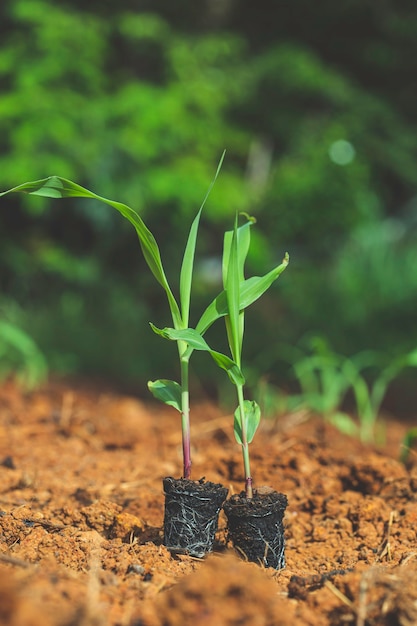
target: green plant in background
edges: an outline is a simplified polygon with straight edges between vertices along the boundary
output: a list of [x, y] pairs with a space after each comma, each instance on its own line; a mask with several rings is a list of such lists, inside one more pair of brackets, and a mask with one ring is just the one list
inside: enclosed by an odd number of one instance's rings
[[[56, 171], [110, 198], [122, 198], [140, 213], [161, 245], [167, 232], [173, 242], [181, 240], [183, 224], [191, 224], [220, 146], [226, 144], [232, 157], [222, 172], [222, 189], [205, 214], [211, 226], [202, 235], [202, 249], [210, 248], [212, 234], [221, 236], [231, 208], [263, 216], [252, 243], [249, 263], [255, 273], [276, 254], [271, 242], [284, 239], [304, 271], [295, 271], [280, 293], [280, 305], [286, 309], [276, 333], [291, 343], [310, 330], [327, 335], [340, 352], [355, 351], [367, 346], [405, 350], [413, 328], [416, 256], [415, 204], [417, 139], [412, 127], [413, 96], [395, 88], [401, 77], [413, 75], [410, 50], [416, 48], [409, 17], [398, 7], [392, 9], [393, 20], [382, 21], [364, 9], [363, 3], [350, 3], [350, 29], [365, 19], [361, 45], [344, 49], [341, 62], [335, 64], [343, 21], [336, 18], [347, 10], [325, 3], [317, 10], [304, 1], [303, 10], [317, 20], [313, 29], [301, 29], [288, 4], [276, 2], [276, 29], [261, 28], [252, 6], [242, 15], [238, 3], [223, 3], [220, 12], [207, 3], [197, 11], [191, 0], [176, 4], [163, 0], [145, 11], [128, 0], [117, 3], [90, 2], [87, 8], [76, 1], [57, 3], [52, 0], [2, 0], [0, 67], [1, 85], [0, 132], [5, 149], [0, 152], [0, 189], [10, 188], [17, 181]], [[98, 303], [90, 308], [92, 325], [115, 282], [133, 294], [132, 285], [148, 289], [147, 274], [126, 272], [126, 255], [134, 255], [123, 220], [80, 201], [58, 222], [46, 203], [19, 198], [13, 201], [13, 219], [0, 215], [0, 278], [8, 296], [17, 299], [26, 311], [26, 326], [46, 352], [54, 370], [76, 351], [73, 368], [85, 373], [101, 363], [106, 375], [137, 378], [138, 366], [131, 352], [121, 362], [108, 340], [108, 328], [113, 324], [113, 338], [123, 342], [123, 329], [112, 306], [100, 319], [108, 325], [95, 324], [96, 344], [85, 348], [89, 321], [82, 311], [65, 314], [59, 310], [56, 282], [49, 280], [52, 271], [64, 271], [60, 292], [70, 290], [82, 301]], [[405, 226], [406, 236], [396, 242], [385, 240], [378, 226], [392, 216]], [[71, 258], [80, 260], [81, 271], [94, 257], [98, 277], [86, 286]], [[164, 244], [164, 267], [179, 267], [182, 250]], [[255, 330], [245, 341], [246, 354], [255, 355], [259, 338]], [[258, 313], [272, 334], [275, 320], [268, 320], [269, 304]], [[47, 249], [51, 242], [69, 254], [53, 259]], [[157, 285], [144, 307], [159, 309]], [[402, 71], [384, 72], [384, 54]], [[26, 289], [35, 276], [37, 299]], [[42, 220], [42, 233], [37, 232], [35, 214]], [[62, 334], [47, 332], [64, 323]], [[373, 254], [371, 236], [382, 253]], [[167, 354], [151, 355], [162, 364]], [[371, 46], [386, 52], [372, 55]], [[143, 370], [141, 384], [150, 376]], [[134, 296], [127, 305], [135, 309]], [[357, 238], [360, 230], [370, 234]], [[148, 342], [144, 331], [139, 340]]]
[[46, 379], [48, 371], [47, 363], [44, 356], [30, 336], [20, 328], [14, 324], [8, 321], [0, 320], [0, 380], [3, 380], [10, 376], [14, 376], [20, 385], [27, 389], [32, 389], [41, 383]]
[[[403, 370], [409, 367], [417, 367], [417, 348], [406, 354], [391, 358], [387, 365], [380, 365], [382, 355], [366, 352], [360, 353], [352, 358], [350, 368], [352, 380], [352, 388], [355, 399], [357, 413], [359, 418], [361, 439], [367, 441], [372, 440], [375, 435], [375, 427], [381, 407], [390, 383], [399, 377]], [[371, 383], [364, 373], [368, 367], [372, 368], [376, 372]]]
[[400, 457], [401, 462], [406, 463], [410, 457], [410, 453], [413, 451], [413, 447], [417, 441], [417, 426], [408, 430], [403, 440], [402, 445], [402, 449]]
[[311, 353], [297, 358], [293, 364], [294, 375], [300, 386], [300, 402], [310, 410], [325, 417], [329, 421], [335, 423], [340, 430], [353, 434], [356, 427], [353, 421], [344, 413], [340, 409], [343, 400], [350, 386], [350, 381], [345, 372], [347, 362], [338, 355], [332, 352], [321, 338], [315, 337], [311, 342]]
[[[323, 337], [316, 336], [309, 339], [306, 349], [289, 346], [280, 346], [279, 352], [286, 357], [291, 366], [300, 391], [289, 395], [286, 400], [286, 410], [305, 408], [314, 413], [322, 416], [344, 433], [360, 437], [364, 441], [371, 441], [375, 439], [378, 416], [389, 385], [408, 367], [417, 367], [417, 350], [389, 359], [376, 351], [364, 351], [349, 357], [334, 352]], [[342, 407], [348, 394], [352, 397], [354, 403], [353, 412], [358, 420], [342, 410]]]

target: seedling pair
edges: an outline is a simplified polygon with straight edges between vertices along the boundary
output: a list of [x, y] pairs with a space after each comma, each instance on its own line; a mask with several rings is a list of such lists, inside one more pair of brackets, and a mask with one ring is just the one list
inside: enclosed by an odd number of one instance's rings
[[[254, 221], [251, 217], [239, 228], [237, 215], [233, 229], [225, 234], [223, 256], [223, 290], [203, 312], [195, 328], [190, 328], [189, 323], [194, 262], [197, 238], [202, 210], [219, 173], [224, 158], [223, 154], [215, 175], [202, 204], [191, 225], [182, 261], [179, 279], [179, 300], [177, 301], [166, 277], [158, 245], [153, 235], [137, 212], [125, 204], [104, 198], [69, 180], [58, 176], [52, 176], [41, 180], [25, 183], [0, 194], [2, 196], [11, 192], [20, 192], [52, 198], [84, 197], [100, 201], [114, 208], [126, 218], [135, 228], [144, 257], [154, 277], [165, 291], [173, 326], [161, 329], [151, 324], [152, 329], [159, 335], [177, 343], [180, 371], [180, 382], [161, 379], [150, 382], [149, 388], [155, 397], [179, 411], [181, 415], [183, 458], [183, 478], [191, 479], [189, 372], [189, 362], [194, 349], [208, 352], [218, 366], [226, 371], [236, 388], [238, 404], [234, 417], [235, 440], [242, 446], [245, 475], [246, 496], [252, 498], [252, 482], [248, 445], [252, 440], [260, 420], [260, 410], [258, 404], [244, 399], [245, 378], [242, 373], [242, 351], [244, 332], [244, 311], [263, 294], [280, 275], [289, 262], [287, 254], [282, 263], [263, 276], [244, 279], [244, 266], [250, 243], [250, 229]], [[212, 349], [203, 337], [210, 326], [224, 316], [231, 356], [226, 355]]]

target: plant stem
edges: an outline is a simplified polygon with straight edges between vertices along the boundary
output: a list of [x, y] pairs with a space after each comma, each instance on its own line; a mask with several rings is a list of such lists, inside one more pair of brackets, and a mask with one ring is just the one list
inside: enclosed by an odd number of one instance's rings
[[237, 386], [237, 390], [241, 420], [242, 442], [242, 448], [243, 460], [245, 476], [245, 487], [246, 497], [250, 500], [253, 496], [252, 479], [250, 467], [249, 447], [248, 445], [246, 431], [246, 426], [244, 410], [244, 401], [243, 386]]
[[187, 346], [185, 346], [185, 350], [182, 349], [182, 342], [178, 342], [178, 346], [180, 353], [181, 371], [181, 414], [182, 436], [183, 462], [183, 475], [184, 479], [191, 479], [191, 465], [190, 428], [189, 392], [189, 362], [188, 358], [183, 358], [181, 355], [185, 351]]

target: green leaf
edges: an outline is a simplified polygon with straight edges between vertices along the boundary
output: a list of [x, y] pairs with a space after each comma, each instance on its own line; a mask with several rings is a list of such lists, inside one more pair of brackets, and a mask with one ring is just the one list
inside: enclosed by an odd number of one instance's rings
[[245, 379], [243, 374], [239, 366], [229, 357], [224, 354], [210, 349], [209, 352], [216, 364], [222, 369], [226, 371], [229, 377], [233, 384], [237, 386], [243, 386], [245, 383]]
[[180, 276], [180, 294], [182, 325], [188, 327], [193, 272], [194, 260], [197, 236], [200, 219], [203, 208], [218, 177], [225, 155], [225, 150], [221, 157], [217, 170], [199, 210], [191, 226], [183, 258]]
[[[244, 311], [239, 308], [240, 298], [240, 286], [244, 279], [244, 270], [245, 262], [250, 246], [250, 227], [254, 223], [254, 219], [245, 214], [248, 221], [239, 228], [237, 226], [237, 214], [235, 218], [234, 230], [225, 232], [224, 240], [222, 262], [222, 268], [223, 282], [226, 292], [226, 298], [228, 302], [228, 313], [225, 320], [227, 335], [230, 348], [234, 359], [240, 364], [243, 341], [244, 329]], [[231, 307], [230, 302], [231, 298], [235, 304]], [[231, 313], [235, 307], [238, 312]]]
[[196, 242], [198, 229], [202, 210], [202, 206], [192, 222], [182, 262], [180, 277], [180, 291], [181, 313], [183, 324], [187, 327], [189, 320], [189, 315], [191, 295], [192, 280]]
[[188, 359], [193, 350], [207, 351], [211, 356], [215, 362], [220, 368], [225, 370], [234, 384], [239, 385], [243, 385], [245, 380], [239, 366], [228, 356], [211, 349], [205, 340], [196, 330], [191, 328], [183, 329], [166, 328], [160, 329], [155, 326], [151, 322], [151, 326], [155, 333], [166, 339], [173, 341], [181, 341], [187, 343], [190, 349], [185, 353], [184, 358]]
[[[286, 254], [281, 264], [262, 277], [252, 277], [243, 281], [240, 287], [240, 310], [244, 310], [262, 296], [272, 284], [282, 273], [288, 265], [290, 257]], [[228, 306], [227, 302], [226, 291], [224, 290], [210, 303], [202, 315], [195, 329], [203, 335], [211, 325], [218, 319], [228, 314]]]
[[[260, 422], [261, 412], [259, 405], [254, 401], [244, 400], [243, 404], [244, 410], [244, 414], [243, 418], [245, 422], [245, 428], [247, 443], [249, 444], [253, 439]], [[238, 407], [234, 414], [234, 431], [236, 440], [238, 444], [243, 444], [241, 416], [240, 408]]]
[[[228, 259], [227, 266], [223, 262], [223, 269], [225, 273], [223, 277], [228, 310], [227, 315], [226, 326], [230, 349], [234, 359], [240, 367], [243, 335], [243, 324], [240, 319], [240, 291], [239, 258], [237, 224], [238, 217], [236, 213], [234, 227], [228, 253]], [[228, 247], [225, 242], [224, 248]]]
[[176, 301], [168, 283], [163, 266], [158, 245], [153, 235], [136, 211], [124, 204], [104, 198], [69, 180], [58, 176], [52, 176], [45, 179], [25, 183], [0, 194], [0, 196], [13, 192], [20, 192], [52, 198], [84, 197], [98, 200], [114, 208], [126, 218], [135, 228], [145, 260], [154, 276], [164, 289], [167, 295], [174, 325], [181, 326], [181, 315]]
[[16, 375], [19, 382], [25, 387], [29, 389], [35, 387], [47, 378], [48, 371], [48, 367], [46, 359], [36, 344], [29, 335], [16, 325], [0, 319], [0, 379], [4, 378], [11, 374]]
[[240, 289], [240, 306], [241, 310], [245, 309], [262, 296], [287, 267], [289, 262], [289, 258], [288, 253], [286, 253], [282, 262], [282, 263], [273, 269], [265, 275], [261, 277], [257, 277], [255, 276], [245, 280]]
[[195, 330], [191, 328], [183, 329], [176, 329], [168, 327], [160, 329], [150, 322], [151, 328], [155, 333], [164, 338], [173, 341], [183, 341], [197, 350], [207, 351], [210, 349], [204, 338]]
[[[245, 214], [248, 221], [237, 229], [238, 259], [238, 266], [239, 280], [244, 281], [244, 266], [250, 245], [250, 228], [255, 221], [255, 219]], [[224, 287], [226, 283], [227, 272], [229, 264], [230, 253], [233, 237], [233, 230], [231, 231], [227, 231], [224, 236], [224, 240], [222, 262], [222, 274]]]
[[406, 355], [404, 365], [407, 366], [412, 367], [416, 367], [417, 365], [417, 350], [412, 351]]
[[148, 382], [148, 388], [155, 398], [166, 404], [171, 406], [181, 413], [181, 387], [177, 382], [165, 379], [161, 379]]
[[328, 417], [329, 422], [337, 428], [341, 433], [346, 434], [350, 436], [358, 436], [359, 430], [358, 426], [350, 416], [344, 413], [340, 412], [336, 412], [336, 413]]

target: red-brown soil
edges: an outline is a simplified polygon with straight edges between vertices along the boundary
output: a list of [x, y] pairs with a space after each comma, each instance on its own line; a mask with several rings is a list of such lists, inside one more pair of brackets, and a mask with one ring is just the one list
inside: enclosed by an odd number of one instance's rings
[[[185, 556], [172, 557], [162, 544], [163, 497], [161, 481], [165, 475], [181, 475], [180, 421], [174, 411], [150, 407], [133, 398], [61, 384], [50, 385], [32, 394], [22, 394], [12, 383], [0, 386], [0, 625], [12, 626], [129, 626], [248, 625], [252, 626], [299, 625], [411, 626], [417, 623], [417, 454], [412, 451], [407, 468], [398, 461], [404, 428], [394, 423], [387, 424], [387, 447], [377, 448], [346, 437], [318, 419], [297, 415], [276, 421], [264, 421], [252, 445], [252, 463], [256, 486], [267, 485], [288, 495], [289, 505], [285, 516], [287, 569], [277, 572], [240, 559], [225, 543], [224, 517], [220, 517], [220, 530], [215, 554], [202, 561]], [[233, 494], [242, 489], [241, 453], [234, 441], [231, 418], [208, 405], [193, 408], [193, 476], [225, 484]]]

